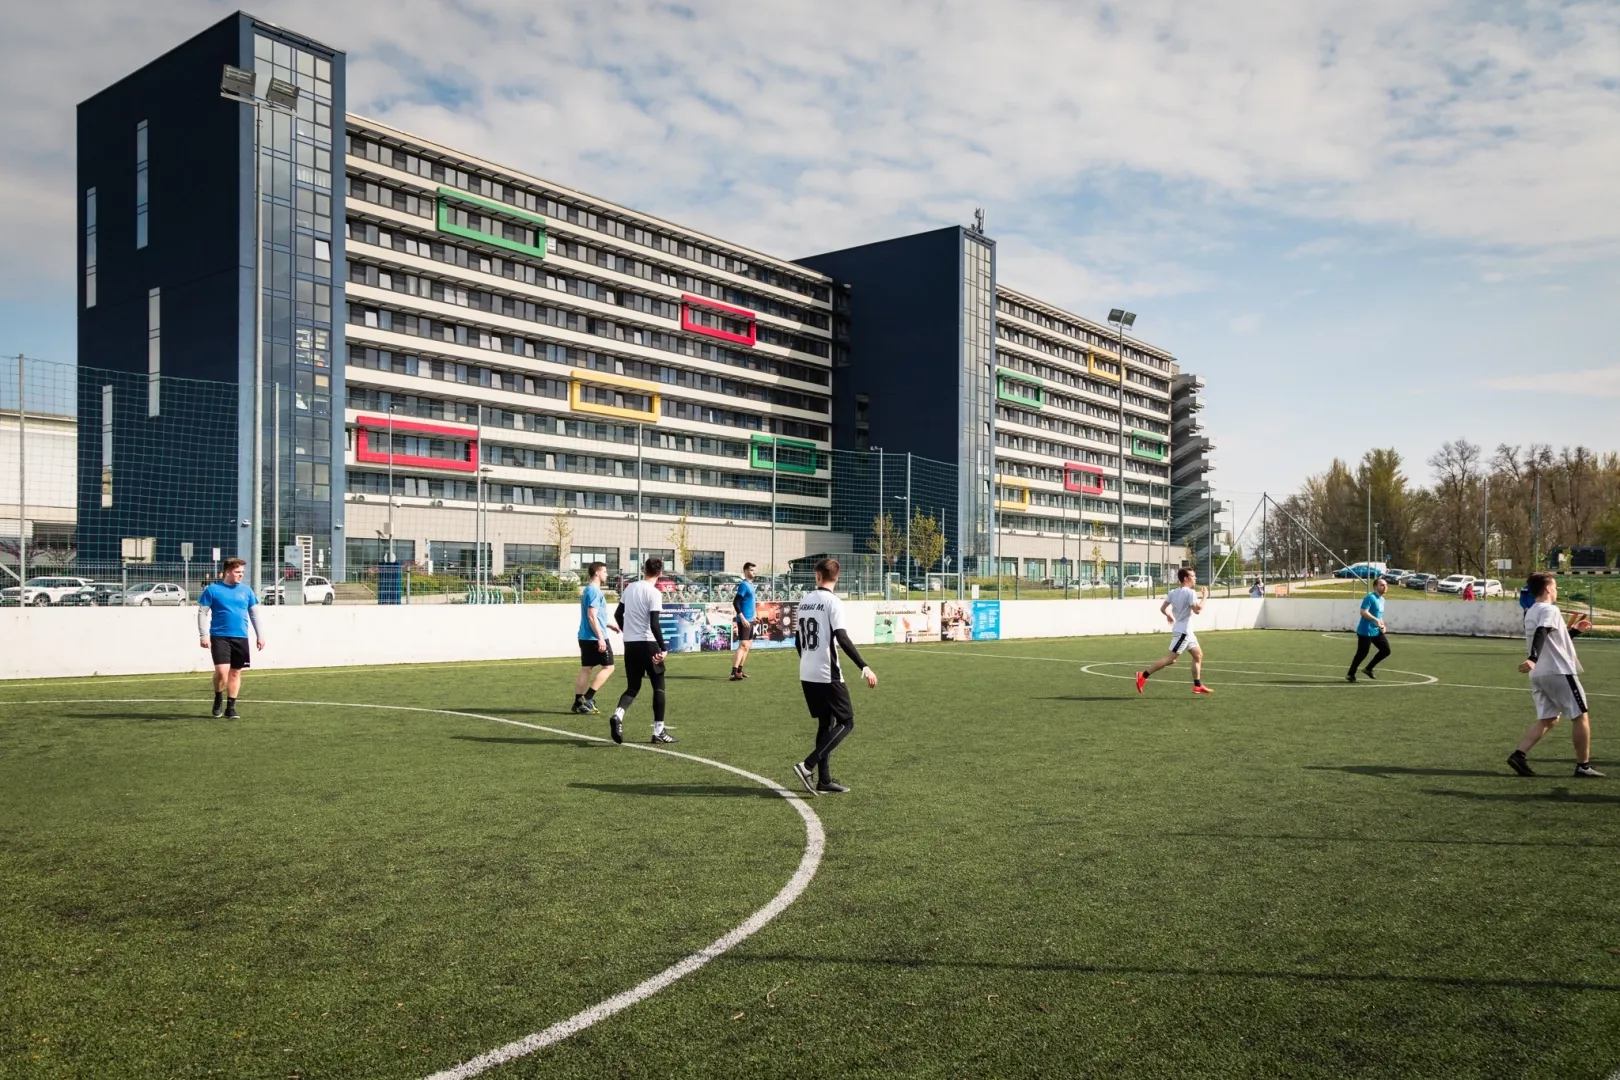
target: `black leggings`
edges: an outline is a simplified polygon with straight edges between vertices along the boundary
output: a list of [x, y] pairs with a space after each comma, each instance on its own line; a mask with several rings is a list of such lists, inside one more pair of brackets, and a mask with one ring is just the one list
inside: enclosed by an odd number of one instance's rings
[[636, 700], [644, 678], [651, 682], [653, 689], [653, 711], [655, 725], [664, 723], [666, 705], [665, 670], [663, 664], [654, 664], [652, 660], [657, 646], [649, 642], [625, 642], [625, 652], [627, 687], [618, 702], [618, 709], [625, 710]]
[[1357, 635], [1357, 648], [1349, 670], [1349, 675], [1354, 676], [1358, 667], [1372, 649], [1376, 649], [1377, 655], [1364, 669], [1369, 673], [1390, 654], [1391, 650], [1384, 633], [1371, 637]]

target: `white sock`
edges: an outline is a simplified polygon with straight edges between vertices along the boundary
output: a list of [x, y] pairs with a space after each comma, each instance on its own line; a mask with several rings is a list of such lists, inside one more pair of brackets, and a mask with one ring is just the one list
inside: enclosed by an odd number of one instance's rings
[[613, 718], [622, 721], [624, 717], [624, 710], [621, 708], [616, 708], [613, 714]]
[[655, 736], [663, 733], [665, 725], [661, 720], [654, 723], [653, 729], [653, 733]]

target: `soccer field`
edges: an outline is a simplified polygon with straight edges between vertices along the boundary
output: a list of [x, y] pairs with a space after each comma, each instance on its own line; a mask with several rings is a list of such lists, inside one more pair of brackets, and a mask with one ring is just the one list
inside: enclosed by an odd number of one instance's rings
[[[616, 1015], [484, 1074], [494, 1078], [639, 1076], [1610, 1077], [1620, 1057], [1620, 642], [1582, 642], [1600, 780], [1575, 780], [1564, 724], [1530, 756], [1541, 776], [1514, 777], [1504, 760], [1532, 716], [1518, 641], [1398, 638], [1376, 684], [1344, 685], [1350, 636], [1254, 631], [1203, 635], [1215, 697], [1194, 698], [1186, 659], [1136, 694], [1128, 675], [1164, 648], [1163, 636], [867, 647], [881, 687], [852, 686], [858, 725], [833, 762], [850, 794], [809, 800], [826, 849], [803, 894], [735, 949]], [[0, 684], [0, 1077], [423, 1077], [540, 1031], [646, 980], [738, 927], [792, 882], [813, 831], [789, 799], [746, 777], [689, 758], [601, 742], [622, 675], [604, 689], [601, 717], [569, 715], [573, 661], [247, 673], [240, 721], [211, 720], [206, 675]], [[749, 682], [728, 683], [729, 655], [671, 656], [668, 713], [679, 751], [788, 783], [812, 736], [790, 651], [753, 656]], [[648, 691], [627, 721], [627, 737], [645, 743], [651, 726]]]

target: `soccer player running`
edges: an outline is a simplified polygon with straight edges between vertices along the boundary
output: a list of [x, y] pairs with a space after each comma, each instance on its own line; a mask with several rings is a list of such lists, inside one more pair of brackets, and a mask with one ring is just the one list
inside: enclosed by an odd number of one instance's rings
[[214, 693], [212, 716], [239, 719], [236, 705], [240, 692], [242, 670], [251, 666], [248, 638], [250, 622], [258, 650], [264, 650], [265, 640], [258, 616], [259, 600], [252, 588], [243, 583], [245, 561], [232, 556], [224, 561], [221, 579], [205, 587], [199, 596], [197, 613], [200, 647], [210, 651], [214, 665]]
[[1391, 651], [1385, 634], [1386, 626], [1383, 616], [1385, 608], [1385, 595], [1388, 590], [1388, 580], [1380, 575], [1374, 582], [1372, 590], [1362, 601], [1357, 629], [1357, 647], [1345, 681], [1351, 683], [1357, 682], [1357, 669], [1370, 651], [1376, 649], [1376, 656], [1365, 667], [1362, 672], [1368, 679], [1375, 679], [1374, 668], [1388, 657]]
[[1193, 694], [1208, 695], [1214, 692], [1202, 684], [1201, 677], [1203, 655], [1196, 636], [1190, 628], [1191, 616], [1201, 612], [1208, 595], [1208, 588], [1204, 587], [1201, 592], [1196, 589], [1196, 571], [1185, 567], [1178, 571], [1179, 587], [1170, 591], [1161, 606], [1161, 611], [1172, 626], [1172, 639], [1167, 655], [1136, 675], [1136, 685], [1138, 693], [1144, 692], [1147, 681], [1152, 675], [1175, 663], [1183, 652], [1191, 654], [1193, 665]]
[[877, 687], [877, 676], [861, 658], [846, 630], [841, 599], [832, 591], [842, 569], [836, 559], [824, 558], [815, 563], [816, 588], [798, 601], [795, 639], [800, 658], [801, 684], [810, 713], [818, 722], [816, 745], [809, 756], [792, 768], [810, 794], [845, 793], [850, 789], [831, 777], [830, 755], [851, 731], [855, 722], [852, 705], [837, 654], [839, 648], [855, 664], [869, 687]]
[[1530, 674], [1530, 684], [1537, 717], [1507, 761], [1511, 768], [1521, 776], [1534, 776], [1526, 755], [1563, 717], [1570, 718], [1576, 766], [1573, 774], [1580, 778], [1598, 778], [1604, 776], [1590, 764], [1590, 723], [1584, 690], [1578, 677], [1583, 670], [1571, 639], [1591, 628], [1591, 622], [1579, 614], [1567, 620], [1557, 605], [1557, 582], [1553, 574], [1540, 572], [1529, 575], [1527, 587], [1536, 602], [1525, 612], [1524, 625], [1528, 648], [1528, 658], [1519, 665], [1519, 672]]
[[[581, 661], [581, 667], [576, 679], [574, 701], [571, 712], [581, 714], [599, 713], [594, 697], [614, 671], [614, 656], [606, 631], [619, 628], [608, 620], [603, 585], [606, 579], [606, 564], [598, 561], [588, 564], [587, 581], [580, 598], [581, 617], [578, 633]], [[592, 669], [598, 669], [593, 680]]]
[[662, 559], [650, 558], [643, 565], [644, 578], [626, 587], [616, 610], [616, 620], [623, 633], [627, 676], [627, 687], [610, 719], [610, 732], [615, 743], [623, 743], [623, 722], [626, 710], [636, 699], [644, 679], [652, 683], [654, 721], [651, 742], [655, 744], [675, 743], [679, 741], [665, 730], [666, 691], [664, 661], [668, 653], [660, 622], [662, 595], [656, 583], [663, 570]]
[[755, 575], [755, 563], [749, 562], [742, 567], [743, 580], [738, 583], [733, 601], [735, 613], [734, 621], [737, 644], [735, 661], [729, 681], [739, 681], [748, 677], [744, 669], [754, 635], [753, 623], [756, 615], [756, 590], [753, 582]]

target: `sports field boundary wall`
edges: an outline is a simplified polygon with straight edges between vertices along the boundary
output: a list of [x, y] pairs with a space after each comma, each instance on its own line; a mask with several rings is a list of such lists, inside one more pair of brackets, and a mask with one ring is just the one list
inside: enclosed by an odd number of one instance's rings
[[[528, 659], [559, 659], [577, 656], [578, 609], [570, 603], [500, 606], [441, 605], [392, 607], [347, 606], [263, 608], [268, 649], [253, 654], [253, 667], [260, 670]], [[0, 679], [189, 673], [210, 671], [210, 656], [198, 646], [194, 607], [139, 609], [0, 609]], [[1000, 639], [1022, 639], [1168, 633], [1157, 599], [1000, 601]], [[1359, 602], [1352, 599], [1236, 598], [1210, 600], [1194, 624], [1198, 631], [1253, 629], [1346, 632], [1355, 628]], [[1512, 637], [1522, 634], [1522, 613], [1515, 602], [1465, 603], [1390, 600], [1385, 615], [1392, 634]], [[873, 644], [878, 602], [849, 600], [844, 606], [852, 639], [859, 644]]]

